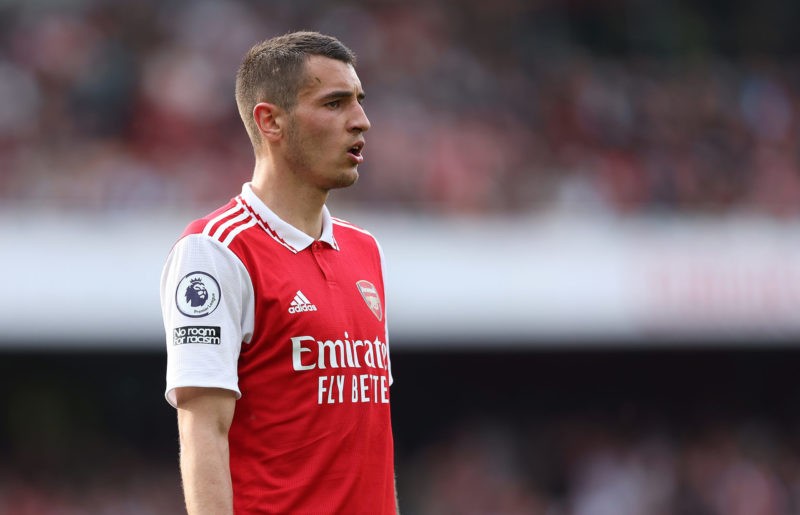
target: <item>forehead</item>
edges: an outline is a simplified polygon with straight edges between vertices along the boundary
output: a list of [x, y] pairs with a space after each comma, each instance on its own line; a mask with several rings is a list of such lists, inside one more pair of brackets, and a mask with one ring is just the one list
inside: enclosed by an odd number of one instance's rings
[[357, 94], [362, 92], [362, 85], [352, 65], [341, 61], [320, 56], [310, 56], [305, 63], [303, 83], [298, 93], [299, 98], [308, 97], [323, 96], [332, 91], [353, 91]]

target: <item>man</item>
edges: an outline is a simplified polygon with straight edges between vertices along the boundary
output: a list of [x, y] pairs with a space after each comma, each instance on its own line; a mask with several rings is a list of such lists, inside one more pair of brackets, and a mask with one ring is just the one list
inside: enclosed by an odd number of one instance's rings
[[180, 462], [186, 504], [189, 514], [311, 513], [396, 513], [389, 397], [391, 376], [386, 325], [382, 252], [373, 237], [358, 227], [331, 217], [325, 205], [330, 190], [355, 184], [369, 123], [362, 106], [364, 92], [354, 68], [355, 55], [335, 38], [312, 32], [299, 32], [277, 37], [254, 46], [245, 57], [236, 77], [236, 102], [254, 148], [256, 160], [252, 182], [244, 185], [241, 194], [213, 213], [190, 224], [169, 255], [161, 280], [161, 300], [167, 338], [167, 399], [177, 410], [181, 449]]

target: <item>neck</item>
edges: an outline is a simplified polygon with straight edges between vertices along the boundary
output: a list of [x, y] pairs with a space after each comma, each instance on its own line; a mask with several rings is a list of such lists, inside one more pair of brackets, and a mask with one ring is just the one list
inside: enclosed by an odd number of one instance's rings
[[312, 188], [300, 181], [296, 180], [296, 176], [291, 173], [281, 173], [273, 161], [263, 157], [257, 157], [252, 182], [252, 187], [254, 194], [281, 219], [313, 238], [317, 239], [321, 236], [322, 228], [322, 209], [327, 200], [328, 192]]

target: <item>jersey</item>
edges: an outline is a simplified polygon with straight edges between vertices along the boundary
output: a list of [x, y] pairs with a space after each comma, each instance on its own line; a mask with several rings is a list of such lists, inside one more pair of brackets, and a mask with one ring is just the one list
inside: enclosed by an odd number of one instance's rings
[[395, 513], [393, 441], [390, 417], [389, 388], [392, 381], [386, 321], [382, 250], [371, 234], [349, 223], [333, 218], [324, 207], [322, 235], [317, 241], [280, 219], [245, 184], [241, 194], [213, 213], [190, 224], [171, 251], [161, 278], [161, 298], [167, 341], [167, 400], [175, 406], [174, 389], [183, 386], [217, 387], [232, 390], [237, 398], [229, 436], [230, 461], [235, 513]]

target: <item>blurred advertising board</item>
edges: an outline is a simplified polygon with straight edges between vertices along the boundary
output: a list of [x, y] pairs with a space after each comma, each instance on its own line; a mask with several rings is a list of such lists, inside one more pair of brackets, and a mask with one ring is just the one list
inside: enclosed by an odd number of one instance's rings
[[[402, 348], [503, 348], [511, 346], [790, 345], [800, 344], [800, 222], [744, 217], [717, 219], [677, 218], [627, 219], [548, 216], [519, 218], [432, 218], [357, 212], [344, 217], [371, 231], [381, 241], [387, 260], [387, 307], [393, 344]], [[0, 307], [0, 348], [158, 348], [164, 345], [158, 294], [160, 270], [172, 242], [195, 213], [130, 213], [75, 214], [0, 212], [0, 261], [5, 271]]]

